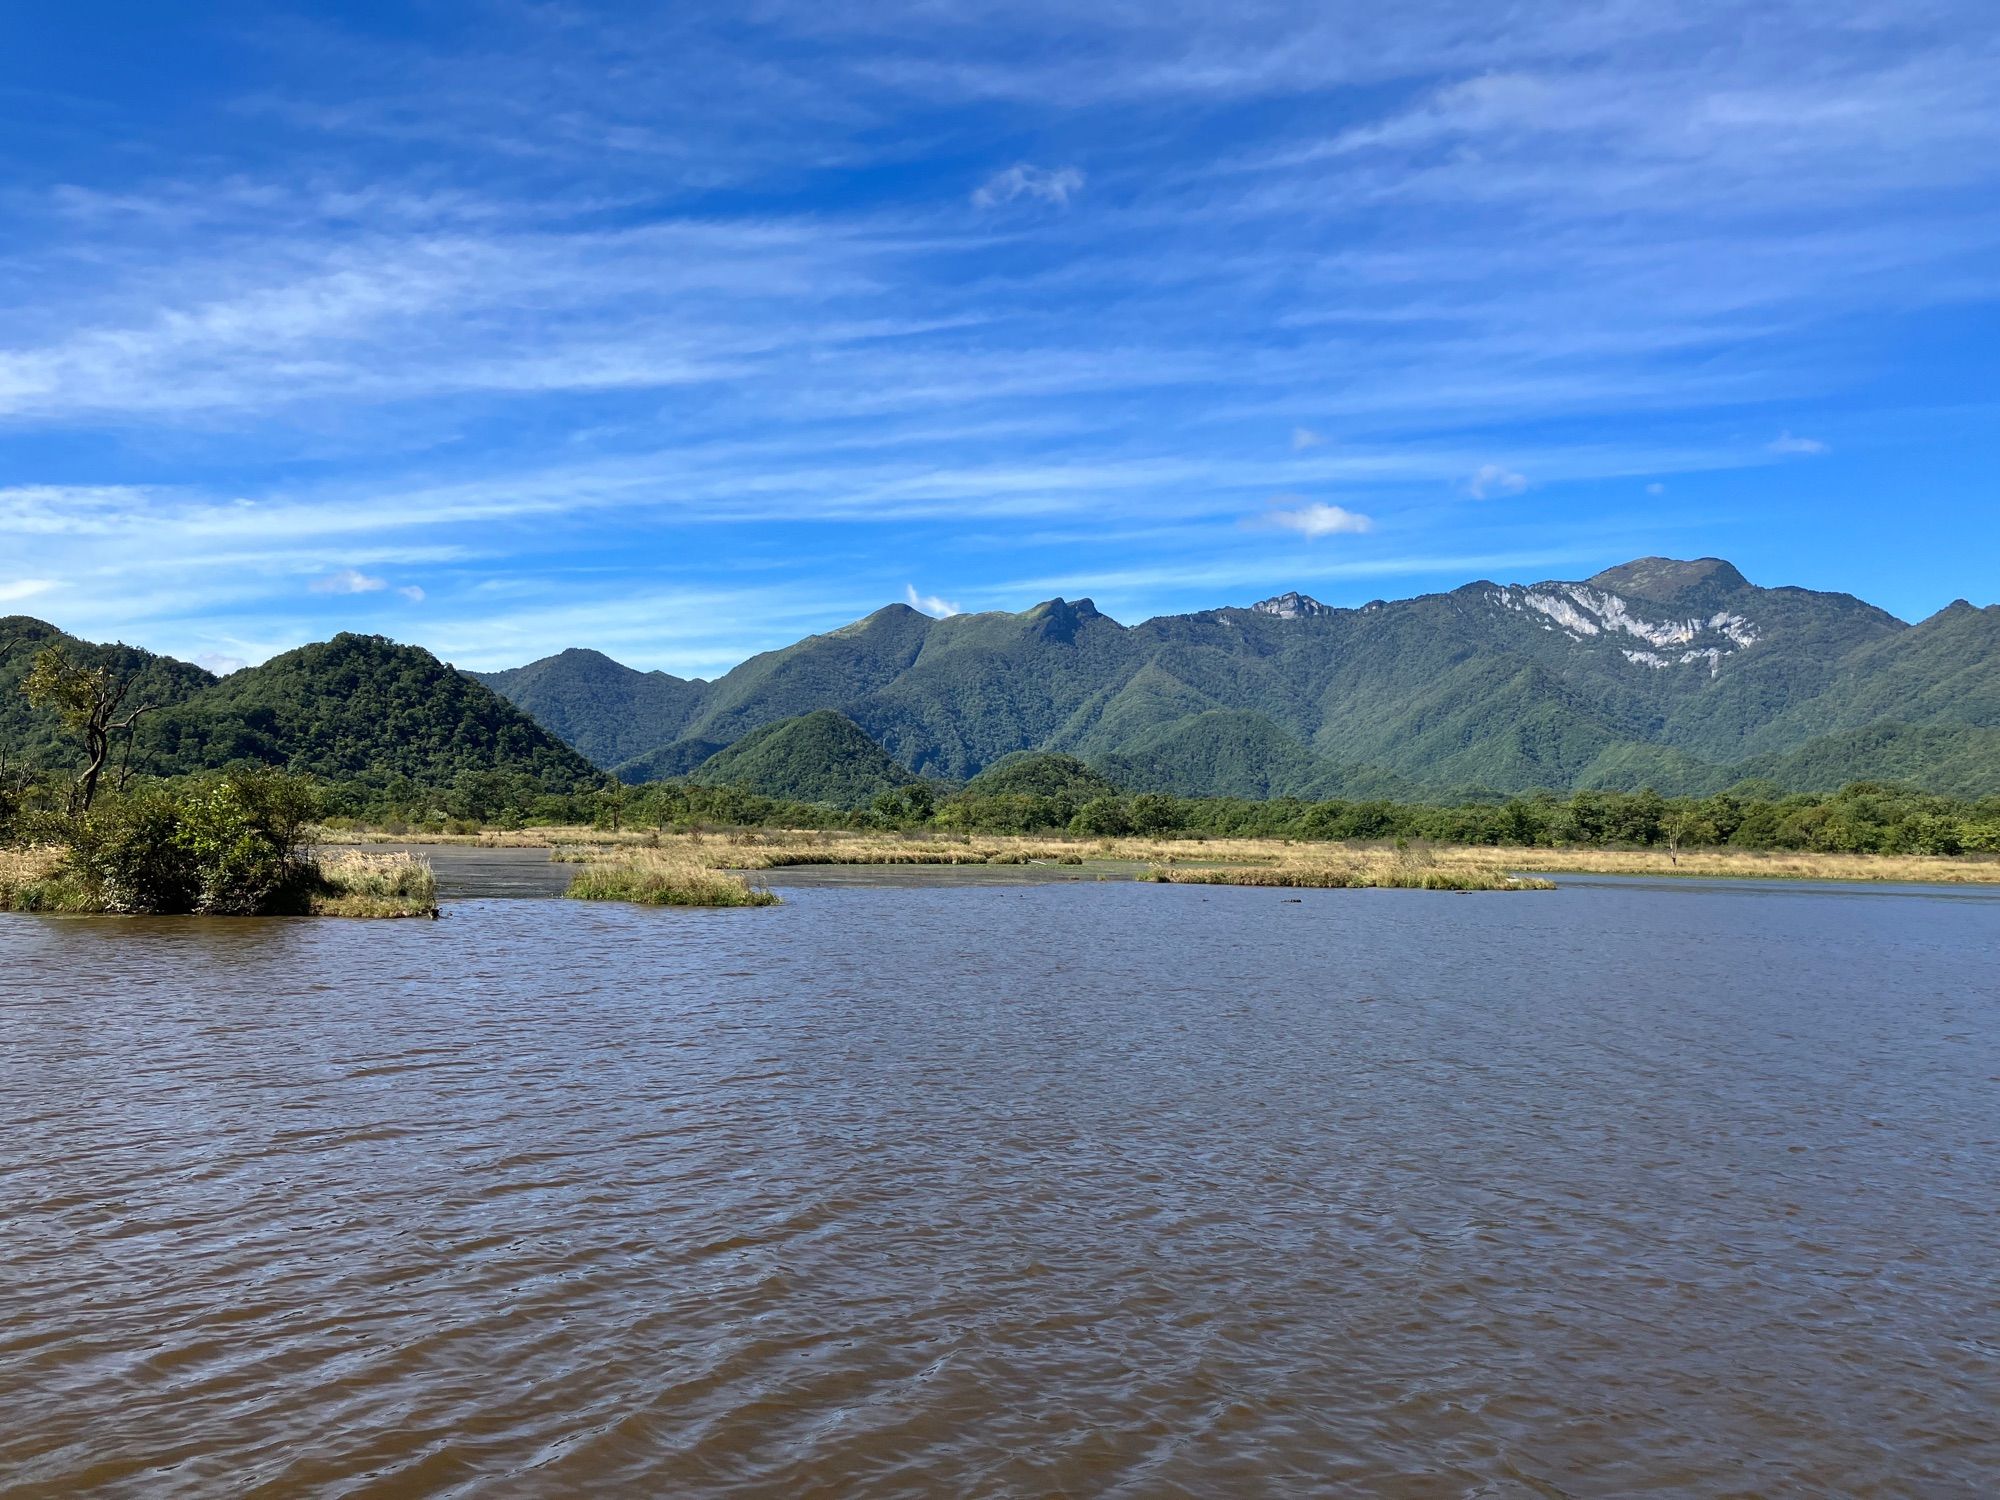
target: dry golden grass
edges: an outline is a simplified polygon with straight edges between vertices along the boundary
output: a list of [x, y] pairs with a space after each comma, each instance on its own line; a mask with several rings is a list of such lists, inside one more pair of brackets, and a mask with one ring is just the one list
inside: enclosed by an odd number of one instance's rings
[[[1663, 850], [1629, 850], [1508, 849], [1470, 853], [1493, 853], [1512, 870], [1531, 871], [1765, 879], [1948, 884], [2000, 884], [2000, 859], [1984, 856], [1878, 855], [1720, 849], [1681, 851], [1676, 861]], [[1460, 854], [1458, 849], [1440, 849], [1441, 858]]]
[[[709, 869], [758, 870], [800, 865], [992, 865], [1101, 862], [1160, 868], [1172, 879], [1203, 869], [1272, 872], [1271, 885], [1300, 884], [1312, 871], [1338, 872], [1354, 861], [1370, 866], [1395, 856], [1386, 846], [1246, 838], [1115, 838], [1031, 837], [918, 831], [910, 834], [761, 829], [706, 834], [627, 830], [616, 833], [585, 828], [547, 828], [466, 835], [399, 836], [399, 841], [500, 847], [549, 847], [555, 859], [586, 863], [637, 850], [677, 854]], [[1479, 872], [1608, 874], [1954, 884], [2000, 883], [2000, 857], [1886, 856], [1732, 850], [1683, 850], [1676, 860], [1664, 850], [1525, 849], [1437, 845], [1422, 849], [1431, 869], [1476, 878]], [[367, 835], [347, 832], [329, 836], [327, 843], [365, 842]]]
[[0, 848], [0, 890], [15, 889], [53, 874], [66, 852], [59, 846], [35, 846], [26, 848]]
[[[1450, 890], [1548, 889], [1548, 882], [1513, 877], [1504, 860], [1485, 850], [1477, 860], [1444, 862], [1428, 851], [1342, 850], [1323, 844], [1290, 844], [1267, 840], [1180, 841], [1138, 838], [1066, 839], [952, 835], [911, 837], [886, 834], [752, 830], [726, 835], [661, 834], [655, 847], [640, 850], [569, 845], [553, 850], [552, 858], [581, 864], [580, 885], [592, 871], [606, 871], [600, 883], [609, 891], [621, 890], [631, 877], [612, 878], [610, 871], [658, 869], [690, 882], [694, 872], [760, 871], [800, 866], [1018, 866], [1036, 864], [1116, 866], [1136, 878], [1165, 882], [1297, 887], [1375, 887]], [[594, 879], [571, 894], [596, 894], [600, 881]]]
[[319, 860], [320, 884], [311, 901], [312, 915], [377, 918], [435, 917], [439, 912], [435, 874], [428, 860], [405, 853], [371, 853], [358, 850], [342, 850]]
[[1353, 855], [1314, 862], [1255, 867], [1155, 867], [1144, 877], [1157, 882], [1283, 888], [1355, 889], [1411, 889], [1460, 892], [1542, 890], [1554, 889], [1554, 883], [1537, 877], [1514, 875], [1499, 863], [1477, 864], [1468, 861], [1440, 862], [1434, 859], [1395, 854], [1370, 857]]
[[582, 825], [555, 825], [517, 830], [489, 829], [474, 833], [400, 831], [387, 828], [340, 827], [316, 829], [313, 843], [322, 848], [376, 844], [387, 842], [416, 846], [448, 846], [506, 848], [551, 848], [559, 846], [578, 846], [612, 848], [657, 846], [666, 835], [647, 829], [630, 829], [613, 832]]
[[0, 911], [76, 910], [80, 893], [71, 890], [57, 875], [67, 850], [57, 846], [36, 846], [27, 848], [0, 848]]

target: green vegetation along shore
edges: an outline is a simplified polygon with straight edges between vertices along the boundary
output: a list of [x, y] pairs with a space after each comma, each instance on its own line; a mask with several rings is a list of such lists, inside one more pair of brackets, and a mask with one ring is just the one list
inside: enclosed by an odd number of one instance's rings
[[1702, 798], [1666, 798], [1648, 790], [1631, 793], [1587, 791], [1464, 803], [1174, 797], [1163, 793], [1127, 793], [1080, 761], [1061, 755], [1016, 756], [957, 791], [917, 781], [883, 791], [865, 808], [846, 809], [681, 781], [599, 789], [549, 810], [572, 816], [490, 822], [444, 818], [367, 824], [394, 832], [474, 833], [481, 829], [585, 824], [608, 830], [763, 828], [1077, 837], [1260, 838], [1314, 842], [1416, 841], [1498, 848], [1658, 849], [1670, 853], [1698, 848], [1811, 853], [1945, 856], [2000, 854], [2000, 797], [1968, 802], [1894, 785], [1859, 783], [1833, 793], [1787, 793], [1752, 785]]

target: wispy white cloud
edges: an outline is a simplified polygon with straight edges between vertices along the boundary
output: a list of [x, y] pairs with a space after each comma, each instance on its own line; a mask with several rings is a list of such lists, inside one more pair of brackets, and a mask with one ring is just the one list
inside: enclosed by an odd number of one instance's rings
[[1788, 456], [1813, 456], [1822, 455], [1830, 451], [1828, 443], [1814, 438], [1795, 435], [1787, 430], [1767, 444], [1767, 450], [1774, 454]]
[[972, 203], [979, 208], [991, 208], [1026, 198], [1057, 206], [1064, 206], [1084, 185], [1085, 177], [1082, 171], [1073, 167], [1046, 169], [1027, 163], [1018, 163], [991, 175], [972, 195]]
[[905, 591], [906, 601], [911, 607], [932, 616], [942, 618], [953, 616], [961, 612], [958, 605], [939, 596], [920, 593], [914, 584], [908, 584]]
[[1527, 488], [1529, 482], [1525, 476], [1502, 465], [1489, 462], [1480, 466], [1465, 482], [1465, 491], [1473, 498], [1479, 500], [1519, 494]]
[[323, 594], [357, 594], [377, 592], [387, 588], [386, 579], [366, 574], [354, 568], [343, 568], [311, 582], [309, 586], [311, 592]]
[[1360, 535], [1373, 531], [1374, 523], [1371, 518], [1336, 505], [1322, 502], [1310, 502], [1290, 508], [1277, 508], [1267, 513], [1268, 524], [1296, 532], [1310, 540], [1332, 535]]
[[58, 586], [54, 579], [18, 579], [0, 583], [0, 603], [15, 603], [45, 594]]
[[[1586, 514], [1650, 479], [1817, 452], [1810, 437], [1743, 443], [1778, 412], [1812, 432], [1833, 395], [1857, 424], [1904, 345], [1866, 332], [1928, 309], [2000, 302], [2000, 16], [1976, 0], [1846, 0], [1837, 26], [1800, 0], [1783, 0], [1748, 28], [1736, 1], [1526, 0], [1505, 28], [1450, 0], [1386, 7], [1102, 7], [772, 0], [752, 33], [695, 7], [664, 23], [545, 5], [494, 9], [475, 66], [441, 35], [274, 20], [259, 32], [269, 67], [218, 87], [210, 150], [170, 176], [111, 152], [54, 164], [8, 148], [0, 286], [0, 518], [21, 575], [64, 580], [62, 603], [110, 631], [212, 612], [248, 642], [202, 641], [239, 657], [333, 621], [349, 603], [298, 586], [342, 571], [428, 589], [422, 628], [479, 644], [472, 563], [524, 586], [560, 566], [611, 602], [659, 567], [761, 568], [813, 599], [832, 529], [855, 537], [873, 602], [903, 593], [905, 571], [988, 597], [997, 573], [1051, 569], [1055, 533], [1078, 571], [1139, 569], [1132, 547], [1204, 558], [1272, 491], [1324, 488], [1418, 549], [1459, 557], [1545, 552]], [[1452, 497], [1519, 494], [1533, 475], [1538, 505], [1469, 508]], [[553, 614], [546, 629], [624, 630], [603, 616]], [[1290, 532], [1343, 534], [1301, 500]], [[702, 635], [679, 660], [725, 655], [724, 635]], [[695, 631], [680, 612], [632, 630]]]

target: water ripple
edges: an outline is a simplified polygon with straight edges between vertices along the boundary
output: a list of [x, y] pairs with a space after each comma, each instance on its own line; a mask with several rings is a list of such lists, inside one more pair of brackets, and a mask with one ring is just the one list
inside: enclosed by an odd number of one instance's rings
[[470, 900], [437, 925], [7, 919], [0, 935], [0, 1491], [10, 1495], [1206, 1495], [1987, 1494], [2000, 1467], [2000, 1013], [1990, 976], [2000, 902], [1587, 887], [1529, 899], [1094, 886], [797, 890], [775, 911], [699, 913]]

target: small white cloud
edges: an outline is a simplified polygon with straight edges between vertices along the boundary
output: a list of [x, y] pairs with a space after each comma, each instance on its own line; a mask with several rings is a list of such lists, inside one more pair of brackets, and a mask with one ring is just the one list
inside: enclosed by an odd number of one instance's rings
[[411, 585], [398, 588], [396, 592], [404, 598], [412, 602], [422, 602], [426, 596], [425, 591], [419, 586]]
[[1281, 509], [1270, 512], [1268, 519], [1272, 525], [1296, 532], [1309, 539], [1338, 534], [1364, 534], [1373, 530], [1374, 523], [1368, 516], [1347, 510], [1340, 506], [1318, 502], [1314, 502], [1291, 509]]
[[1527, 488], [1529, 482], [1525, 476], [1495, 463], [1488, 463], [1481, 466], [1466, 482], [1466, 492], [1474, 499], [1483, 500], [1500, 496], [1519, 494]]
[[57, 587], [56, 581], [47, 579], [23, 579], [0, 584], [0, 603], [9, 603], [34, 597]]
[[196, 664], [218, 676], [226, 676], [247, 666], [249, 662], [237, 657], [214, 653], [197, 653], [193, 659]]
[[1324, 444], [1326, 440], [1321, 434], [1303, 426], [1293, 428], [1291, 439], [1291, 446], [1294, 452], [1304, 451]]
[[1648, 484], [1645, 488], [1645, 493], [1650, 496], [1657, 497], [1664, 495], [1667, 488], [1664, 483], [1654, 482]]
[[309, 586], [311, 592], [331, 594], [355, 594], [380, 591], [387, 586], [385, 580], [365, 574], [353, 568], [345, 568], [313, 581]]
[[939, 596], [921, 594], [912, 583], [906, 586], [906, 599], [910, 606], [924, 613], [940, 618], [951, 617], [961, 612], [958, 605]]
[[1830, 451], [1828, 443], [1813, 438], [1796, 436], [1787, 429], [1767, 445], [1768, 452], [1781, 455], [1821, 455]]
[[1028, 163], [1019, 163], [992, 176], [971, 195], [975, 207], [992, 208], [1024, 198], [1036, 199], [1052, 205], [1063, 206], [1084, 184], [1084, 174], [1073, 166], [1047, 170]]

